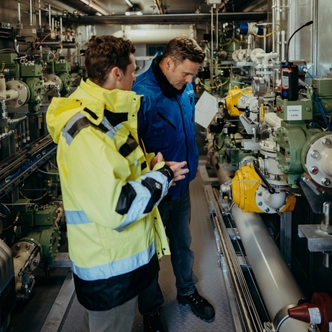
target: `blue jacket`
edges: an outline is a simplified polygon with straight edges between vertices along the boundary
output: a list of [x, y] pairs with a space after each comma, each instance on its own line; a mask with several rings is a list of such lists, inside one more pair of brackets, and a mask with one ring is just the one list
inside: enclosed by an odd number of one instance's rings
[[[132, 89], [138, 94], [144, 95], [139, 115], [139, 134], [143, 140], [147, 151], [156, 153], [160, 151], [163, 155], [166, 161], [182, 161], [186, 160], [190, 172], [186, 174], [186, 178], [177, 182], [175, 186], [170, 187], [167, 195], [163, 200], [173, 200], [178, 198], [188, 190], [189, 183], [195, 178], [198, 166], [198, 148], [196, 143], [195, 126], [195, 101], [194, 92], [192, 84], [187, 84], [182, 92], [171, 90], [170, 94], [167, 84], [172, 88], [159, 68], [157, 57], [153, 62], [150, 68], [145, 72], [137, 77]], [[166, 91], [165, 88], [165, 79], [166, 81]]]

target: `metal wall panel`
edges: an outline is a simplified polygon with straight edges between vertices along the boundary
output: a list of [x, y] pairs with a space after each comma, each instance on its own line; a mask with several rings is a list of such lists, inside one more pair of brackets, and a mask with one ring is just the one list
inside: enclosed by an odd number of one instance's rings
[[332, 9], [331, 0], [297, 0], [290, 2], [289, 19], [289, 29], [287, 39], [291, 36], [293, 32], [307, 22], [313, 20], [313, 25], [304, 28], [294, 35], [290, 43], [289, 52], [289, 60], [304, 60], [308, 62], [312, 62], [314, 65], [310, 72], [314, 76], [321, 77], [326, 75], [326, 74], [332, 66], [332, 48], [331, 44], [332, 24]]
[[317, 20], [318, 26], [318, 41], [313, 42], [315, 43], [317, 42], [318, 52], [317, 51], [318, 57], [317, 75], [325, 76], [328, 71], [332, 68], [332, 4], [331, 0], [318, 0], [318, 16], [319, 20]]

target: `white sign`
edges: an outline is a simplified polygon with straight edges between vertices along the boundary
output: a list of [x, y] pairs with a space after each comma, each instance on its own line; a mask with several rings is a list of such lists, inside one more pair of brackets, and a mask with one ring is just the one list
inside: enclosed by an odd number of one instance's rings
[[290, 105], [288, 106], [287, 107], [287, 119], [285, 120], [292, 121], [297, 121], [302, 120], [302, 106], [300, 105]]
[[203, 93], [196, 104], [195, 109], [195, 119], [196, 123], [204, 127], [205, 128], [207, 128], [212, 120], [216, 114], [218, 110], [218, 105], [217, 98], [208, 93], [209, 92], [204, 91]]

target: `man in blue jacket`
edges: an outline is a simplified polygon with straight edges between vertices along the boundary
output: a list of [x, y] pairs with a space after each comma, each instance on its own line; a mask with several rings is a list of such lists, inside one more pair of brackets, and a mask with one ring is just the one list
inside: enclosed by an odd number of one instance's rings
[[[169, 241], [171, 252], [171, 261], [176, 279], [177, 301], [183, 305], [189, 304], [194, 314], [207, 322], [213, 321], [215, 314], [213, 306], [199, 294], [195, 286], [197, 279], [193, 272], [194, 255], [190, 248], [191, 242], [190, 226], [191, 208], [189, 189], [189, 184], [196, 176], [199, 157], [195, 134], [195, 99], [192, 80], [206, 56], [195, 40], [184, 36], [173, 38], [167, 45], [163, 54], [155, 58], [150, 68], [144, 73], [138, 76], [132, 88], [135, 92], [144, 95], [139, 117], [139, 134], [143, 140], [148, 152], [161, 152], [166, 160], [179, 161], [186, 160], [189, 171], [186, 175], [186, 178], [170, 188], [167, 195], [160, 204], [159, 208]], [[152, 285], [138, 297], [139, 310], [143, 317], [145, 331], [164, 331], [160, 317], [160, 312], [163, 301], [163, 296], [156, 278]]]

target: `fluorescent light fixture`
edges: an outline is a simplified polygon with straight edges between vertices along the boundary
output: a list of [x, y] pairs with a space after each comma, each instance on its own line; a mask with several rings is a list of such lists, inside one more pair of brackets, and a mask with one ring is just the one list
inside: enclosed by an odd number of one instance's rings
[[132, 4], [134, 5], [128, 7], [125, 13], [126, 16], [135, 15], [142, 15], [142, 12], [140, 6], [136, 4]]
[[79, 0], [83, 3], [89, 7], [90, 7], [97, 12], [96, 14], [98, 15], [98, 12], [100, 15], [98, 16], [102, 15], [109, 15], [109, 12], [104, 9], [100, 6], [96, 4], [91, 0]]

